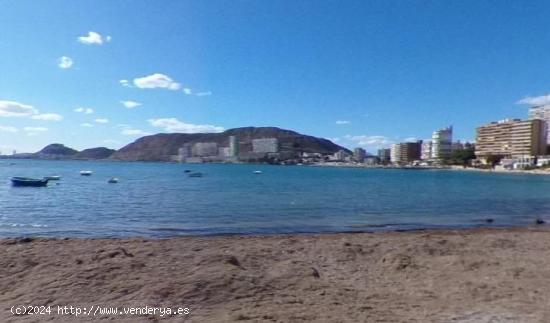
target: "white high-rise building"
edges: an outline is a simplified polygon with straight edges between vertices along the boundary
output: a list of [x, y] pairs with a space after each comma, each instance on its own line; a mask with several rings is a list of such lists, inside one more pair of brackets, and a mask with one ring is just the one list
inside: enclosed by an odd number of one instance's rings
[[546, 105], [544, 106], [535, 106], [530, 108], [529, 111], [529, 119], [533, 120], [534, 119], [539, 119], [545, 121], [545, 131], [547, 135], [547, 144], [550, 144], [550, 127], [547, 125], [550, 125], [550, 105]]
[[432, 135], [432, 145], [431, 158], [438, 160], [446, 159], [450, 158], [452, 150], [452, 138], [453, 130], [452, 126], [445, 128], [434, 131]]
[[433, 145], [431, 140], [426, 140], [422, 142], [421, 151], [421, 159], [423, 160], [427, 160], [431, 159], [432, 151], [432, 147]]

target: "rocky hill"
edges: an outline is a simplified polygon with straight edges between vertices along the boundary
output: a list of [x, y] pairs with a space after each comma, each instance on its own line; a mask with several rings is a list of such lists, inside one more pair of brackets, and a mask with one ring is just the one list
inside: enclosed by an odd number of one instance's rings
[[92, 148], [83, 150], [72, 156], [76, 159], [105, 159], [110, 157], [116, 150], [111, 149], [104, 147], [99, 147], [95, 148]]
[[111, 159], [130, 161], [171, 161], [178, 153], [178, 149], [187, 144], [193, 144], [199, 142], [215, 142], [221, 147], [225, 147], [229, 145], [229, 136], [237, 136], [240, 144], [241, 153], [247, 154], [252, 148], [252, 139], [269, 138], [278, 138], [281, 152], [290, 153], [306, 152], [328, 154], [333, 153], [339, 150], [348, 150], [326, 139], [305, 135], [289, 130], [282, 129], [274, 127], [246, 127], [231, 129], [221, 133], [206, 133], [184, 134], [181, 133], [159, 134], [143, 137], [113, 153]]
[[69, 159], [75, 156], [79, 152], [76, 150], [65, 146], [65, 145], [57, 143], [48, 145], [41, 150], [33, 155], [34, 158], [49, 159]]

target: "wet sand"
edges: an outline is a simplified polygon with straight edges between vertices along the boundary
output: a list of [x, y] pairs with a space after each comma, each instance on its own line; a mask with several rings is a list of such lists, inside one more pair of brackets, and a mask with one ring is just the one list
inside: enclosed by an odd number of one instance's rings
[[[544, 227], [512, 229], [479, 229], [471, 230], [244, 237], [193, 237], [158, 240], [148, 239], [0, 239], [0, 322], [71, 322], [94, 321], [141, 322], [550, 322], [550, 230]], [[57, 306], [145, 307], [188, 307], [190, 315], [163, 317], [157, 315], [122, 315], [84, 316], [57, 315]], [[50, 315], [14, 316], [9, 312], [12, 305], [50, 305], [56, 312]]]

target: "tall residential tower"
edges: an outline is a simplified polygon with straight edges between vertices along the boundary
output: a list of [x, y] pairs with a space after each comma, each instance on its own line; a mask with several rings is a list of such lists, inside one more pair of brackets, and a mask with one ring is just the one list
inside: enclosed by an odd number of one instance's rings
[[437, 130], [433, 132], [432, 137], [431, 158], [435, 160], [442, 160], [451, 158], [452, 148], [452, 141], [453, 129], [451, 125], [449, 127]]
[[238, 157], [239, 153], [239, 146], [238, 137], [236, 136], [229, 136], [229, 157]]

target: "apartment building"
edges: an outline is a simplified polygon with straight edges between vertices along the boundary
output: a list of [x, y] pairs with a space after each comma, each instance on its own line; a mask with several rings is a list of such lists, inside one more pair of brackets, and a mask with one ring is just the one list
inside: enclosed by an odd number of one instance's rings
[[538, 119], [525, 120], [515, 119], [507, 119], [491, 123], [477, 128], [475, 152], [477, 157], [485, 160], [487, 156], [492, 155], [510, 157], [545, 155], [547, 138], [546, 127], [545, 121]]
[[401, 164], [409, 163], [415, 160], [419, 160], [421, 156], [421, 149], [422, 141], [418, 141], [416, 142], [411, 142], [401, 143], [395, 144], [391, 146], [391, 152], [390, 157], [392, 163]]

